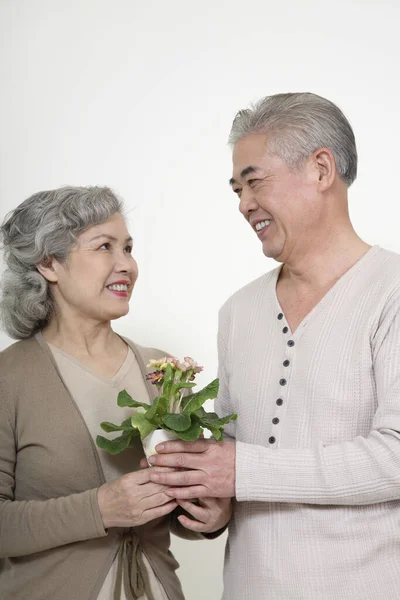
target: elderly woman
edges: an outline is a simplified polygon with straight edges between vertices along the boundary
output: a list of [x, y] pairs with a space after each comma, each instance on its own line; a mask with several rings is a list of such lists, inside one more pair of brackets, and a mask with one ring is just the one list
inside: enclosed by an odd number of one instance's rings
[[154, 389], [145, 379], [147, 361], [162, 355], [157, 350], [140, 347], [116, 334], [111, 327], [111, 321], [128, 313], [131, 294], [138, 275], [137, 265], [132, 255], [132, 240], [123, 217], [121, 203], [108, 188], [67, 188], [35, 194], [21, 204], [6, 220], [1, 229], [6, 265], [2, 287], [1, 312], [4, 330], [19, 341], [0, 354], [0, 598], [22, 600], [109, 600], [116, 599], [179, 600], [184, 597], [175, 571], [178, 565], [169, 550], [171, 528], [190, 537], [199, 537], [194, 531], [216, 532], [226, 524], [230, 516], [228, 501], [210, 501], [194, 508], [194, 521], [184, 516], [176, 516], [177, 503], [166, 494], [166, 487], [150, 482], [149, 469], [139, 469], [143, 451], [138, 437], [133, 446], [120, 455], [110, 455], [97, 448], [94, 442], [101, 421], [120, 421], [128, 416], [116, 403], [117, 392], [125, 388], [136, 399], [147, 402], [154, 397]]

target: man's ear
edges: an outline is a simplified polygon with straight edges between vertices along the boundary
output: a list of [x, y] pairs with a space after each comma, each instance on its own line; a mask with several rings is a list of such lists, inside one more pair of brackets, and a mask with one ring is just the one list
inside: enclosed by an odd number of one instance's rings
[[36, 267], [39, 273], [50, 283], [54, 283], [58, 281], [58, 277], [55, 263], [58, 262], [51, 256], [47, 261], [37, 264]]
[[329, 149], [325, 148], [320, 148], [314, 152], [313, 157], [314, 164], [317, 172], [319, 184], [319, 191], [323, 192], [327, 190], [332, 185], [336, 175], [336, 167], [335, 160], [332, 153]]

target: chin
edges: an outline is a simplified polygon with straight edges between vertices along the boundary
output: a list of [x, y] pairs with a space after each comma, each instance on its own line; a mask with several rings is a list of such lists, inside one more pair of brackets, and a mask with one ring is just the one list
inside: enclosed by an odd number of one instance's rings
[[277, 261], [278, 262], [283, 262], [282, 258], [283, 248], [279, 248], [275, 246], [273, 246], [269, 244], [263, 244], [263, 253], [266, 257], [271, 258]]
[[104, 317], [108, 320], [115, 320], [124, 316], [128, 314], [129, 312], [129, 305], [126, 306], [117, 308], [115, 307], [111, 310], [104, 311]]
[[115, 312], [110, 318], [110, 320], [114, 320], [122, 317], [127, 315], [129, 312], [129, 307], [125, 310], [115, 311]]

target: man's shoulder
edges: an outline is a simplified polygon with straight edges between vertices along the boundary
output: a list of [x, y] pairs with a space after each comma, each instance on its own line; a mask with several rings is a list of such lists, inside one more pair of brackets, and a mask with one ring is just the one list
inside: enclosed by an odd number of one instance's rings
[[245, 285], [229, 296], [221, 308], [222, 312], [230, 308], [232, 305], [237, 306], [249, 306], [249, 301], [252, 303], [259, 294], [265, 294], [270, 289], [275, 287], [277, 278], [277, 274], [280, 268], [281, 267], [277, 267], [255, 279]]
[[400, 254], [394, 252], [383, 248], [377, 247], [377, 251], [373, 258], [373, 263], [369, 267], [369, 280], [370, 278], [369, 284], [379, 289], [381, 293], [396, 294], [400, 295]]

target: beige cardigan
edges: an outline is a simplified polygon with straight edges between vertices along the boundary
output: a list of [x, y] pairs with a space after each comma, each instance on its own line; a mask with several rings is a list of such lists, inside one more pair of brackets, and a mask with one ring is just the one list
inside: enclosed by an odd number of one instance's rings
[[[14, 344], [0, 354], [0, 599], [5, 600], [95, 600], [124, 537], [133, 532], [133, 543], [138, 541], [171, 600], [183, 600], [181, 585], [175, 573], [178, 564], [170, 552], [170, 528], [183, 537], [196, 538], [202, 537], [186, 530], [171, 516], [161, 518], [133, 530], [116, 528], [105, 531], [97, 502], [97, 490], [105, 481], [96, 448], [78, 408], [64, 385], [46, 343], [32, 338]], [[143, 374], [147, 373], [145, 365], [149, 358], [160, 357], [159, 351], [139, 347], [126, 339], [135, 354]], [[138, 469], [143, 453], [140, 441], [127, 452], [132, 452], [133, 470]], [[154, 386], [148, 385], [150, 397], [155, 398]]]

